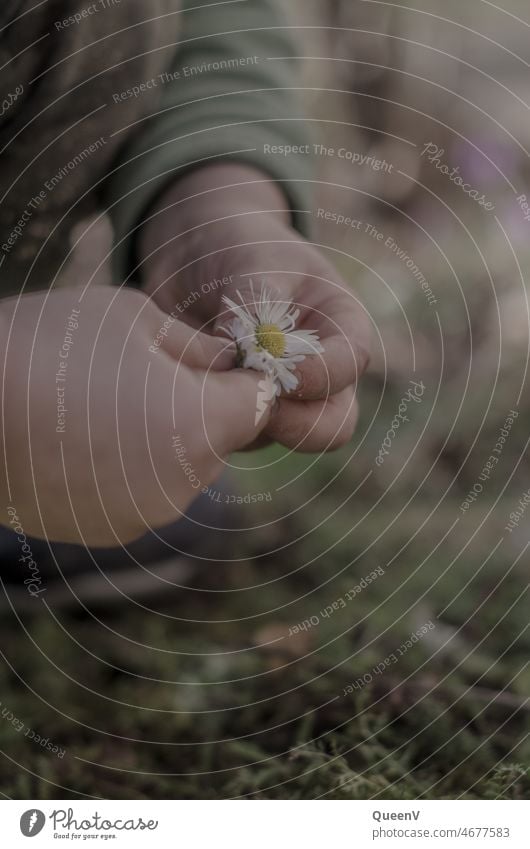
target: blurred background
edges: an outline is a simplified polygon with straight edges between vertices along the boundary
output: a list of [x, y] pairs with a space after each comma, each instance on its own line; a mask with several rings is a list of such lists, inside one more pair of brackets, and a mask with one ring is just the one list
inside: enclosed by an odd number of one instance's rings
[[[2, 792], [16, 798], [99, 796], [110, 798], [521, 798], [528, 794], [528, 581], [530, 510], [523, 509], [530, 482], [527, 446], [530, 416], [528, 385], [530, 225], [520, 196], [529, 194], [530, 14], [523, 0], [402, 3], [323, 0], [291, 4], [299, 33], [303, 87], [314, 141], [335, 152], [313, 155], [317, 182], [313, 209], [314, 241], [333, 259], [370, 317], [374, 330], [373, 363], [360, 391], [362, 416], [353, 444], [330, 456], [291, 456], [278, 449], [234, 457], [235, 492], [268, 495], [260, 503], [241, 504], [242, 518], [222, 557], [202, 563], [181, 589], [152, 605], [83, 610], [1, 624], [6, 663], [0, 672], [2, 705], [65, 749], [65, 757], [53, 759], [3, 718], [0, 729]], [[111, 233], [106, 223], [81, 243], [67, 275], [73, 280], [90, 274], [108, 248]], [[419, 402], [410, 399], [411, 381], [422, 388]]]

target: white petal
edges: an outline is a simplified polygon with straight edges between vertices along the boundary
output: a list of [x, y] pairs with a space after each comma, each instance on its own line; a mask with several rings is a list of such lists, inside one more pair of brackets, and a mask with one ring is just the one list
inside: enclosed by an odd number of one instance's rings
[[285, 356], [296, 355], [300, 354], [309, 355], [320, 353], [324, 350], [319, 341], [318, 336], [311, 332], [307, 331], [294, 331], [286, 335], [286, 345]]
[[302, 354], [292, 355], [282, 357], [281, 362], [289, 368], [294, 368], [297, 363], [303, 362], [306, 358], [306, 356]]
[[284, 363], [277, 361], [276, 364], [276, 375], [282, 386], [288, 392], [298, 387], [298, 380], [295, 375], [291, 373]]
[[292, 313], [284, 316], [281, 320], [276, 322], [276, 323], [280, 330], [287, 333], [291, 332], [294, 329], [296, 320], [296, 313]]
[[270, 312], [270, 323], [275, 324], [281, 327], [285, 321], [287, 317], [290, 306], [289, 304], [281, 301], [277, 301], [271, 305]]
[[223, 303], [234, 313], [244, 325], [250, 329], [255, 328], [256, 324], [255, 318], [250, 313], [244, 304], [241, 306], [237, 304], [227, 296], [223, 296], [222, 299]]
[[233, 318], [223, 329], [238, 343], [244, 340], [254, 340], [254, 331], [246, 326], [244, 322], [238, 318]]
[[276, 304], [271, 302], [267, 297], [263, 297], [263, 291], [258, 303], [256, 312], [260, 323], [263, 324], [271, 324], [275, 323], [274, 317], [276, 310]]
[[272, 357], [262, 350], [256, 350], [255, 345], [245, 349], [244, 367], [250, 368], [272, 374], [274, 366], [274, 361]]

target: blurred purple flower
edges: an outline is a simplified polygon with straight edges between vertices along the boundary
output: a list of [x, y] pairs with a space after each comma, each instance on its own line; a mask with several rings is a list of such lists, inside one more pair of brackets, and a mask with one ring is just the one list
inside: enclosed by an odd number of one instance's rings
[[519, 157], [515, 150], [507, 143], [494, 139], [470, 139], [470, 143], [458, 140], [453, 143], [451, 158], [452, 163], [459, 166], [462, 177], [472, 183], [481, 186], [497, 184], [503, 180], [504, 174], [511, 182], [517, 174], [519, 163]]

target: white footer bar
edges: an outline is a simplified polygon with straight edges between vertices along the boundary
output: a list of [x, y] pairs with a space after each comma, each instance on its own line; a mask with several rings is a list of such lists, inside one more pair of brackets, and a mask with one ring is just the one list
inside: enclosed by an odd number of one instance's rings
[[530, 803], [521, 801], [447, 801], [396, 802], [390, 801], [144, 801], [6, 801], [0, 807], [2, 824], [1, 845], [6, 847], [32, 846], [36, 848], [66, 845], [131, 847], [223, 849], [363, 849], [367, 847], [417, 848], [462, 849], [481, 846], [490, 849], [528, 849], [530, 845]]

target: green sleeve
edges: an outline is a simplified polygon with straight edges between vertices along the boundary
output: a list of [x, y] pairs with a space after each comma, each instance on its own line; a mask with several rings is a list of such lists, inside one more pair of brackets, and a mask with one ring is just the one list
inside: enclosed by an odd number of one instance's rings
[[[135, 264], [135, 236], [146, 213], [158, 194], [185, 172], [216, 159], [230, 159], [254, 165], [282, 184], [292, 210], [294, 225], [303, 231], [305, 217], [297, 211], [307, 210], [309, 202], [309, 140], [300, 98], [296, 90], [299, 60], [295, 59], [296, 49], [292, 27], [287, 26], [278, 0], [241, 0], [229, 3], [220, 3], [197, 9], [197, 0], [183, 0], [179, 45], [162, 87], [162, 97], [155, 114], [140, 124], [142, 128], [125, 147], [105, 193], [104, 201], [112, 217], [115, 231], [115, 274], [122, 280]], [[285, 146], [296, 146], [300, 152], [285, 155]], [[282, 146], [282, 152], [273, 149]]]

